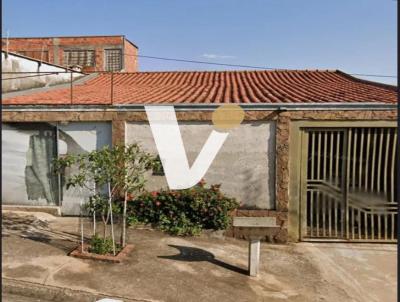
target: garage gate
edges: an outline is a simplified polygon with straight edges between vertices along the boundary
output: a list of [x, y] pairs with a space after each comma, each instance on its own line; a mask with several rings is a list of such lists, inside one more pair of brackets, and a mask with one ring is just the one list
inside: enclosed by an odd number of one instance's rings
[[397, 129], [393, 127], [358, 128], [309, 128], [303, 129], [303, 147], [301, 199], [301, 240], [306, 241], [331, 241], [395, 242], [397, 238], [397, 198], [396, 187], [397, 173], [396, 169], [397, 161]]

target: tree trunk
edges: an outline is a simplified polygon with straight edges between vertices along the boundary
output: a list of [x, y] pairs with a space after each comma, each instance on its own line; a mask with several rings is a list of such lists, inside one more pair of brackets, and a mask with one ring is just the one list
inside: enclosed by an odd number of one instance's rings
[[104, 227], [103, 234], [103, 239], [107, 238], [106, 237], [107, 223], [107, 222], [104, 218], [103, 219], [102, 218]]
[[93, 236], [97, 235], [96, 234], [96, 214], [94, 210], [93, 212]]
[[123, 212], [122, 219], [122, 223], [121, 246], [124, 247], [125, 247], [126, 243], [126, 221], [127, 203], [127, 192], [125, 192], [124, 199]]
[[115, 240], [114, 232], [113, 221], [112, 204], [111, 187], [110, 182], [108, 182], [108, 188], [109, 200], [110, 216], [111, 230], [111, 234], [113, 246], [113, 253], [114, 257], [116, 255]]
[[82, 205], [82, 201], [80, 201], [80, 220], [81, 236], [81, 251], [83, 254], [84, 237], [83, 220]]
[[[97, 211], [93, 210], [93, 236], [97, 235], [96, 234], [96, 212]], [[92, 193], [94, 197], [96, 190], [95, 183], [93, 186]], [[94, 203], [93, 201], [93, 209], [95, 209], [96, 205], [95, 201]]]

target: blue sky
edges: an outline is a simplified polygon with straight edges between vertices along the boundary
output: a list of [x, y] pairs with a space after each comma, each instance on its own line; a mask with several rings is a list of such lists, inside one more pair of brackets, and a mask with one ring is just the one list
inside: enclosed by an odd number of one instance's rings
[[[396, 1], [392, 0], [253, 0], [246, 1], [230, 0], [98, 0], [3, 0], [3, 37], [9, 30], [10, 36], [110, 35], [122, 34], [139, 46], [139, 53], [143, 55], [158, 56], [215, 62], [295, 69], [340, 69], [346, 72], [357, 73], [396, 75], [397, 69]], [[139, 58], [140, 71], [169, 70], [219, 70], [233, 68], [174, 62], [170, 62]], [[368, 78], [372, 80], [396, 83], [396, 79]]]

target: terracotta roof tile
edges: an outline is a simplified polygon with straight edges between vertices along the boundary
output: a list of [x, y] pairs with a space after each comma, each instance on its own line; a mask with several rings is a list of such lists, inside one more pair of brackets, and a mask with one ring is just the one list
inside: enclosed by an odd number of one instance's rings
[[[113, 104], [156, 104], [167, 103], [171, 104], [188, 103], [208, 104], [217, 103], [346, 103], [362, 102], [395, 103], [397, 99], [397, 87], [357, 79], [339, 71], [290, 71], [276, 70], [274, 71], [225, 71], [205, 72], [201, 71], [191, 72], [154, 72], [114, 73], [113, 78]], [[111, 73], [102, 73], [82, 83], [73, 86], [73, 104], [111, 104]], [[70, 88], [53, 88], [42, 92], [27, 91], [26, 94], [3, 98], [3, 104], [43, 104], [66, 105], [71, 104]]]

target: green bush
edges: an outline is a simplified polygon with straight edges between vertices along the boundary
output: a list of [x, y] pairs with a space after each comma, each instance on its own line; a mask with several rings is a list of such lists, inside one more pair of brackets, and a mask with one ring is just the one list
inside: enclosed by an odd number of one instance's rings
[[[106, 254], [112, 254], [113, 252], [113, 242], [111, 238], [102, 238], [97, 235], [96, 235], [91, 238], [89, 252], [103, 255]], [[116, 247], [117, 253], [120, 249], [120, 248], [117, 244]]]
[[147, 192], [141, 195], [136, 198], [132, 198], [128, 203], [128, 220], [131, 224], [140, 223], [152, 224], [169, 233], [177, 235], [196, 235], [200, 233], [202, 229], [212, 229], [217, 230], [226, 229], [231, 221], [229, 213], [240, 205], [234, 198], [229, 198], [220, 192], [220, 185], [213, 185], [207, 188], [202, 180], [198, 185], [189, 189], [181, 190], [177, 191], [173, 190], [163, 190], [156, 192]]

